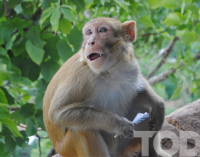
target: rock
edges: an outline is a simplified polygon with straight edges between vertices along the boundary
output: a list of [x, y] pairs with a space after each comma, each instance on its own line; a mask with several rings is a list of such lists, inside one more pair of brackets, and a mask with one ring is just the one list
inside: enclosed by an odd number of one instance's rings
[[[172, 141], [168, 138], [164, 138], [161, 143], [164, 150], [168, 149], [171, 155], [174, 154], [173, 156], [174, 157], [182, 157], [186, 156], [191, 157], [199, 157], [200, 155], [200, 99], [196, 101], [184, 106], [184, 107], [178, 109], [167, 116], [166, 116], [165, 120], [166, 120], [162, 127], [161, 134], [162, 137], [169, 137], [174, 141], [172, 147]], [[170, 137], [169, 133], [163, 131], [169, 131], [174, 133], [174, 135]], [[172, 152], [176, 152], [177, 149], [177, 153], [173, 154], [175, 153]], [[180, 148], [179, 152], [178, 148]]]

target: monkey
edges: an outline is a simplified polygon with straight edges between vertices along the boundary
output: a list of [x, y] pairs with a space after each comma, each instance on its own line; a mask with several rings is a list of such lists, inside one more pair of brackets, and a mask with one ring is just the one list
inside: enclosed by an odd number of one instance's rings
[[[139, 65], [135, 57], [132, 43], [136, 38], [136, 21], [127, 21], [122, 23], [113, 18], [101, 17], [102, 18], [93, 19], [86, 23], [82, 29], [83, 35], [83, 41], [80, 50], [65, 62], [53, 77], [46, 90], [43, 101], [43, 114], [45, 127], [54, 148], [62, 157], [95, 157], [124, 156], [124, 153], [128, 147], [138, 145], [141, 147], [141, 142], [138, 138], [134, 138], [134, 131], [143, 131], [148, 130], [159, 131], [163, 124], [165, 112], [164, 101], [161, 97], [156, 94], [141, 73]], [[141, 113], [148, 112], [150, 117], [134, 127], [131, 122], [139, 111]], [[150, 140], [149, 156], [159, 156], [153, 148], [153, 140]], [[163, 156], [171, 156], [163, 152]], [[120, 137], [114, 138], [116, 134]]]

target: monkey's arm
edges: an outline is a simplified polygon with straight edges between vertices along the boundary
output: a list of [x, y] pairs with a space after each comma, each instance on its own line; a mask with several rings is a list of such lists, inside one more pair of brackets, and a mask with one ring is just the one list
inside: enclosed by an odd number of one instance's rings
[[57, 99], [55, 98], [53, 100], [51, 103], [50, 108], [48, 114], [49, 119], [52, 123], [67, 127], [68, 128], [83, 130], [88, 129], [99, 129], [107, 131], [113, 133], [121, 135], [125, 137], [132, 137], [133, 135], [133, 124], [125, 118], [119, 116], [115, 114], [108, 111], [107, 111], [92, 107], [90, 107], [90, 102], [87, 101], [77, 102], [72, 103], [68, 104], [69, 101], [65, 100], [55, 101], [55, 100], [59, 100], [59, 98], [61, 98], [56, 95], [54, 97], [58, 97]]
[[151, 117], [150, 124], [150, 129], [153, 130], [157, 131], [160, 130], [164, 121], [165, 113], [165, 107], [163, 98], [162, 98], [155, 93], [152, 88], [147, 81], [143, 78], [142, 77], [144, 84], [145, 82], [145, 87], [144, 92], [145, 96], [143, 97], [146, 97], [146, 101], [150, 106], [151, 110], [150, 117]]

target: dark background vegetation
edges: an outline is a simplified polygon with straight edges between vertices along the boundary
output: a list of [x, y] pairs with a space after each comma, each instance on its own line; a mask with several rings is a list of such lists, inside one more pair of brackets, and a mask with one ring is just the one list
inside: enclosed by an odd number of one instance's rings
[[[52, 147], [44, 126], [42, 111], [42, 100], [47, 86], [52, 77], [62, 64], [71, 56], [79, 50], [82, 40], [82, 35], [81, 30], [84, 24], [90, 19], [104, 16], [115, 18], [122, 22], [129, 20], [135, 20], [137, 24], [137, 40], [133, 44], [135, 50], [135, 54], [141, 67], [141, 71], [153, 87], [156, 92], [166, 100], [166, 115], [178, 108], [188, 103], [198, 99], [200, 96], [200, 44], [200, 0], [0, 0], [0, 157], [11, 157], [46, 156]], [[28, 137], [35, 135], [35, 140], [28, 144]]]

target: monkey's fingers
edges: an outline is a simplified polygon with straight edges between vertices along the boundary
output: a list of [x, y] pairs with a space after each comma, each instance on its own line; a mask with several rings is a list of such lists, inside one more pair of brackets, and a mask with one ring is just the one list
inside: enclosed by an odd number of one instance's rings
[[156, 124], [152, 122], [149, 122], [150, 128], [149, 130], [152, 131], [156, 131]]

